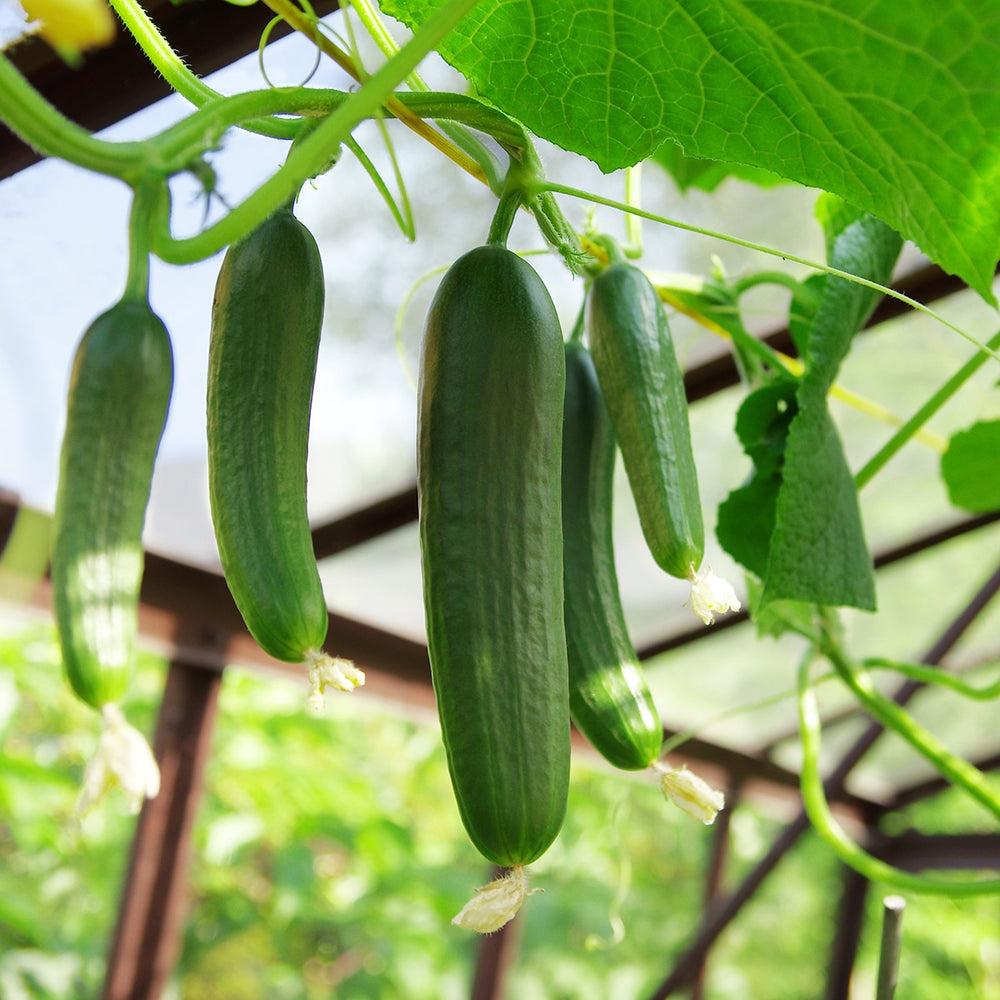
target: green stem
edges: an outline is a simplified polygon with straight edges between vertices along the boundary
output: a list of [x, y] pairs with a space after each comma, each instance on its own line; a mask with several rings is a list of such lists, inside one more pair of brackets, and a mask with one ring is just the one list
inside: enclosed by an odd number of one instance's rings
[[971, 343], [981, 352], [1000, 362], [1000, 354], [926, 305], [899, 291], [832, 266], [764, 245], [653, 213], [614, 199], [608, 198], [567, 185], [544, 181], [535, 192], [546, 191], [576, 198], [631, 214], [653, 222], [741, 247], [756, 252], [801, 265], [821, 273], [844, 279], [900, 301], [916, 311], [922, 312]]
[[283, 167], [246, 199], [208, 229], [186, 239], [174, 239], [167, 228], [159, 227], [154, 242], [155, 252], [167, 262], [181, 264], [211, 256], [250, 230], [290, 197], [306, 179], [314, 174], [328, 158], [328, 150], [342, 142], [359, 122], [377, 113], [398, 84], [433, 50], [476, 4], [479, 0], [446, 0], [430, 17], [407, 44], [375, 73], [360, 90], [355, 93], [306, 136], [299, 147], [291, 151]]
[[487, 243], [494, 246], [506, 247], [509, 234], [518, 211], [523, 204], [523, 196], [521, 188], [515, 182], [504, 189], [499, 199], [488, 233]]
[[[108, 0], [151, 62], [175, 91], [197, 107], [223, 97], [189, 69], [163, 36], [156, 25], [141, 6], [133, 0]], [[293, 138], [299, 126], [298, 122], [277, 118], [262, 118], [243, 123], [243, 127], [263, 135], [287, 139]]]
[[[487, 146], [464, 125], [443, 121], [438, 124], [442, 132], [457, 146], [470, 156], [482, 169], [491, 190], [499, 196], [502, 192], [504, 177], [503, 167], [497, 158]], [[394, 56], [399, 47], [386, 28], [377, 10], [368, 0], [350, 0], [351, 6], [378, 47], [387, 58]], [[415, 71], [407, 77], [406, 82], [413, 91], [427, 93], [429, 88], [421, 75]]]
[[[783, 286], [794, 294], [799, 294], [806, 290], [799, 279], [786, 272], [778, 270], [762, 270], [731, 282], [728, 286], [729, 290], [737, 297], [754, 287], [764, 284], [769, 284]], [[820, 295], [816, 292], [813, 297], [818, 301]]]
[[63, 115], [37, 92], [6, 56], [0, 51], [0, 119], [26, 143], [42, 155], [59, 157], [93, 172], [113, 176], [131, 182], [136, 181], [146, 167], [148, 152], [145, 144], [140, 142], [111, 143], [98, 139]]
[[827, 631], [822, 640], [822, 651], [837, 673], [870, 715], [884, 727], [896, 733], [926, 759], [951, 783], [959, 787], [982, 805], [996, 817], [1000, 819], [1000, 796], [983, 773], [967, 761], [949, 751], [929, 732], [919, 725], [908, 712], [876, 689], [869, 675], [848, 659]]
[[[920, 407], [914, 415], [901, 426], [855, 476], [855, 484], [859, 490], [871, 480], [960, 388], [980, 369], [987, 359], [987, 353], [977, 353], [971, 358]], [[986, 345], [991, 353], [1000, 347], [1000, 332], [997, 332]]]
[[397, 184], [399, 188], [401, 206], [397, 204], [391, 192], [375, 166], [359, 144], [352, 136], [348, 136], [344, 142], [361, 164], [389, 209], [400, 230], [408, 240], [413, 241], [416, 235], [412, 210], [394, 151], [386, 135], [386, 141], [389, 151]]
[[815, 831], [842, 861], [871, 881], [879, 883], [897, 891], [965, 898], [1000, 893], [1000, 879], [966, 881], [916, 875], [902, 871], [870, 855], [851, 839], [833, 817], [823, 786], [819, 765], [821, 742], [821, 722], [809, 673], [813, 653], [812, 649], [800, 665], [798, 673], [798, 710], [802, 751], [803, 756], [800, 777], [801, 794], [806, 812]]
[[[626, 240], [629, 255], [637, 258], [641, 257], [643, 246], [641, 220], [639, 216], [629, 213], [626, 217]], [[628, 204], [635, 206], [641, 206], [641, 186], [642, 164], [640, 163], [625, 169], [625, 199]]]
[[156, 206], [159, 196], [160, 181], [152, 180], [135, 189], [129, 220], [129, 265], [123, 297], [138, 302], [148, 302], [151, 218], [155, 216]]
[[569, 339], [570, 344], [582, 344], [584, 338], [586, 323], [586, 296], [578, 312]]
[[900, 662], [879, 657], [865, 659], [862, 665], [866, 670], [881, 669], [890, 670], [923, 684], [934, 684], [948, 689], [972, 700], [987, 701], [1000, 697], [1000, 679], [983, 687], [978, 687], [938, 668], [925, 665]]

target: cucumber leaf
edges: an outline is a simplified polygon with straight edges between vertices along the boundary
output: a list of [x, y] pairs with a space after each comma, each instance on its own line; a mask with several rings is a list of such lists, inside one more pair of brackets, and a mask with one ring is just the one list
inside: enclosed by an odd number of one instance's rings
[[[648, 159], [670, 139], [688, 157], [763, 170], [837, 195], [893, 226], [948, 271], [959, 275], [992, 303], [991, 281], [1000, 251], [1000, 200], [995, 195], [1000, 166], [1000, 75], [996, 71], [996, 41], [1000, 36], [1000, 5], [990, 0], [841, 0], [837, 3], [794, 0], [595, 0], [482, 0], [440, 47], [440, 54], [473, 84], [477, 92], [541, 138], [588, 157], [607, 172]], [[382, 10], [414, 28], [440, 6], [440, 0], [381, 0]]]
[[[872, 564], [863, 531], [856, 489], [826, 398], [855, 333], [862, 327], [880, 298], [877, 292], [845, 279], [824, 275], [812, 281], [812, 295], [790, 306], [797, 319], [796, 342], [802, 351], [805, 370], [796, 382], [783, 375], [747, 396], [738, 413], [735, 431], [754, 466], [753, 477], [720, 504], [716, 534], [723, 548], [763, 582], [758, 610], [778, 601], [875, 609], [875, 591]], [[816, 210], [827, 237], [830, 265], [884, 284], [889, 280], [903, 241], [883, 222], [849, 208], [830, 196], [821, 196]]]
[[[796, 414], [789, 427], [761, 607], [778, 598], [874, 610], [876, 605], [873, 567], [863, 532], [855, 484], [827, 404], [827, 396], [855, 334], [863, 326], [880, 298], [876, 291], [841, 278], [824, 277], [822, 295], [805, 338], [805, 370], [798, 384]], [[903, 244], [900, 238], [889, 226], [869, 215], [845, 213], [840, 206], [830, 215], [831, 199], [821, 197], [817, 212], [827, 231], [830, 265], [883, 284], [888, 282]]]
[[951, 503], [958, 507], [974, 513], [986, 513], [1000, 509], [1000, 420], [979, 422], [953, 436], [941, 460], [941, 472]]
[[796, 411], [796, 382], [790, 378], [781, 378], [750, 393], [740, 406], [736, 421], [736, 432], [744, 450], [754, 463], [754, 472], [747, 482], [730, 493], [718, 510], [716, 535], [725, 551], [759, 579], [766, 578], [771, 538], [774, 530], [776, 509], [789, 427]]

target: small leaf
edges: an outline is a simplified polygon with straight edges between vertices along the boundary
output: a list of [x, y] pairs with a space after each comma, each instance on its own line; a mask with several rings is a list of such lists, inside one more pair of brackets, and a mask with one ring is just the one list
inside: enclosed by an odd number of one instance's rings
[[[876, 290], [828, 274], [808, 335], [806, 365], [797, 393], [798, 410], [789, 428], [761, 607], [778, 598], [874, 610], [876, 605], [872, 561], [865, 542], [856, 490], [834, 422], [829, 413], [826, 398], [856, 332], [861, 328], [880, 298]], [[885, 223], [823, 197], [817, 211], [827, 233], [830, 266], [882, 284], [889, 280], [902, 245], [900, 237]]]
[[953, 436], [941, 460], [941, 471], [951, 504], [974, 513], [985, 513], [1000, 509], [1000, 420], [979, 422]]
[[747, 483], [731, 492], [718, 508], [716, 535], [721, 546], [731, 557], [752, 573], [762, 577], [766, 574], [780, 481], [778, 476], [753, 476]]
[[744, 450], [754, 463], [754, 473], [744, 485], [732, 491], [718, 509], [716, 535], [724, 551], [757, 577], [763, 578], [766, 574], [789, 425], [797, 411], [795, 396], [797, 383], [789, 378], [781, 377], [749, 394], [739, 408], [736, 420], [736, 431]]

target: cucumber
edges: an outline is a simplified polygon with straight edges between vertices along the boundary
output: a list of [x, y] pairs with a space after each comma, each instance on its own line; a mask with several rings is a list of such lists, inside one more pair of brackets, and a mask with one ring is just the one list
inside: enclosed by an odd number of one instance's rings
[[466, 253], [451, 266], [435, 294], [426, 323], [420, 370], [418, 442], [419, 522], [427, 634], [433, 682], [451, 779], [462, 820], [473, 844], [489, 861], [502, 866], [524, 866], [541, 856], [558, 834], [565, 814], [570, 764], [570, 728], [567, 657], [564, 627], [560, 482], [564, 351], [558, 316], [545, 286], [530, 265], [503, 247], [489, 244]]
[[591, 357], [583, 345], [572, 341], [566, 344], [566, 383], [563, 432], [562, 501], [565, 623], [569, 666], [571, 715], [578, 729], [613, 766], [633, 771], [650, 767], [659, 756], [663, 727], [628, 634], [615, 571], [612, 531], [613, 485], [617, 450], [613, 430]]
[[169, 333], [144, 299], [125, 298], [92, 322], [77, 348], [70, 380], [68, 404], [52, 530], [51, 574], [54, 610], [65, 671], [74, 692], [95, 709], [118, 702], [126, 692], [133, 668], [138, 601], [144, 562], [142, 535], [155, 458], [167, 416], [174, 375]]
[[252, 637], [271, 657], [288, 662], [303, 662], [324, 644], [328, 627], [328, 613], [314, 552], [307, 510], [307, 456], [312, 397], [323, 317], [325, 289], [320, 252], [311, 232], [285, 207], [227, 250], [217, 282], [212, 315], [207, 398], [208, 460], [210, 507], [218, 549], [228, 587]]
[[693, 579], [703, 560], [705, 537], [696, 471], [692, 449], [683, 375], [674, 350], [665, 312], [655, 289], [642, 271], [623, 260], [614, 261], [593, 280], [588, 299], [587, 329], [594, 363], [611, 418], [646, 542], [657, 564], [669, 574], [682, 579]]

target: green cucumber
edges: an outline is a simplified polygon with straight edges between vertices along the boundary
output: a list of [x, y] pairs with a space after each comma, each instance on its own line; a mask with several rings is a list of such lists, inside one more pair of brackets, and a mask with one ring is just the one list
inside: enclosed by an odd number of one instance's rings
[[566, 344], [566, 382], [563, 435], [562, 502], [566, 636], [569, 666], [571, 715], [578, 729], [612, 765], [629, 771], [650, 767], [658, 757], [662, 741], [662, 724], [631, 642], [621, 604], [614, 560], [612, 531], [613, 487], [617, 449], [614, 435], [591, 357], [583, 345], [572, 341]]
[[705, 537], [695, 464], [693, 455], [683, 374], [674, 350], [663, 305], [646, 274], [622, 259], [611, 264], [594, 279], [589, 293], [587, 325], [590, 346], [647, 544], [658, 565], [674, 577], [691, 580], [703, 561]]
[[271, 657], [288, 662], [303, 662], [325, 642], [329, 617], [313, 547], [307, 508], [307, 458], [311, 407], [323, 316], [325, 290], [320, 251], [310, 231], [285, 207], [227, 250], [217, 282], [213, 307], [208, 380], [208, 464], [211, 513], [221, 562], [229, 589], [252, 637]]
[[145, 300], [126, 298], [94, 320], [77, 347], [71, 377], [54, 516], [51, 567], [54, 610], [66, 675], [74, 691], [83, 701], [98, 709], [119, 701], [126, 692], [133, 668], [138, 602], [144, 562], [142, 535], [155, 458], [166, 420], [172, 386], [173, 364], [169, 333]]
[[426, 323], [420, 372], [418, 444], [419, 521], [427, 632], [433, 682], [451, 778], [462, 820], [474, 845], [490, 862], [505, 866], [527, 865], [546, 851], [560, 830], [567, 805], [570, 753], [568, 674], [564, 628], [560, 484], [564, 354], [559, 319], [545, 286], [531, 266], [502, 246], [488, 245], [467, 252], [452, 265], [435, 294]]

